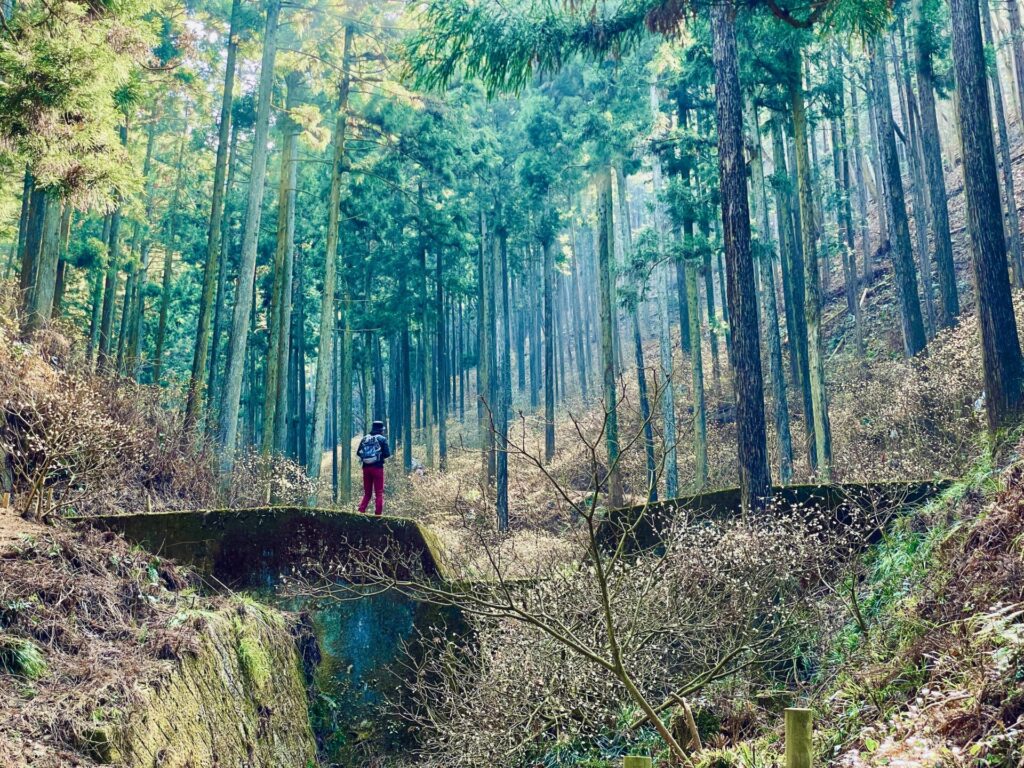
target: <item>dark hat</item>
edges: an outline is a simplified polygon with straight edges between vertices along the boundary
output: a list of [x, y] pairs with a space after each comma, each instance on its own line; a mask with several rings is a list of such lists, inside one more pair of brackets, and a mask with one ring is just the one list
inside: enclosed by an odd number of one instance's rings
[[371, 434], [379, 434], [383, 432], [385, 426], [383, 421], [376, 420], [372, 422], [371, 429]]

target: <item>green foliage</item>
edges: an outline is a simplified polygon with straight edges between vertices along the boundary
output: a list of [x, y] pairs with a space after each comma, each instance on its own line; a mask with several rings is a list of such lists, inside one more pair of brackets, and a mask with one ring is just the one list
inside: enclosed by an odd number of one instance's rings
[[864, 40], [868, 40], [884, 32], [891, 18], [891, 6], [886, 0], [830, 0], [822, 16], [821, 25], [823, 31], [835, 34], [854, 36]]
[[40, 186], [57, 187], [87, 203], [110, 199], [111, 190], [130, 192], [136, 179], [116, 133], [126, 105], [136, 99], [138, 64], [148, 56], [148, 48], [153, 39], [148, 21], [153, 5], [147, 0], [131, 0], [92, 7], [66, 0], [54, 3], [36, 2], [17, 3], [0, 37], [0, 132], [0, 161], [16, 165], [28, 162]]
[[822, 737], [826, 746], [844, 743], [870, 721], [887, 717], [905, 704], [929, 680], [930, 664], [928, 657], [908, 651], [932, 628], [922, 617], [920, 601], [940, 590], [950, 575], [942, 569], [942, 553], [947, 542], [963, 534], [962, 526], [949, 512], [969, 494], [991, 494], [997, 487], [989, 451], [981, 450], [975, 464], [963, 477], [925, 507], [894, 522], [886, 529], [881, 540], [871, 547], [838, 591], [847, 598], [850, 615], [848, 622], [833, 640], [827, 665], [821, 670], [824, 675], [837, 672], [827, 694], [844, 705]]
[[617, 768], [622, 765], [622, 755], [657, 755], [662, 752], [663, 746], [654, 728], [641, 728], [626, 737], [625, 724], [635, 716], [635, 712], [630, 717], [624, 718], [619, 727], [602, 734], [595, 738], [567, 740], [532, 757], [529, 764], [551, 768]]
[[33, 680], [41, 678], [47, 672], [47, 663], [42, 651], [36, 644], [27, 639], [11, 637], [0, 637], [0, 672], [18, 676]]
[[554, 4], [528, 3], [505, 4], [491, 1], [472, 3], [467, 0], [431, 0], [421, 13], [419, 29], [405, 45], [408, 70], [419, 86], [430, 89], [444, 89], [461, 73], [468, 78], [480, 78], [491, 96], [501, 93], [518, 93], [528, 84], [535, 73], [551, 74], [578, 56], [596, 60], [611, 52], [621, 52], [637, 42], [646, 32], [644, 25], [650, 13], [665, 5], [664, 0], [627, 0], [617, 4], [610, 15], [598, 14], [597, 7], [568, 5], [560, 8]]
[[95, 237], [88, 237], [84, 239], [77, 240], [69, 247], [69, 262], [77, 268], [88, 269], [95, 266], [102, 267], [105, 262], [107, 254], [107, 246], [103, 241]]
[[694, 768], [767, 768], [778, 764], [776, 756], [777, 750], [758, 749], [756, 743], [742, 743], [733, 747], [727, 747], [708, 749], [699, 754], [694, 763]]

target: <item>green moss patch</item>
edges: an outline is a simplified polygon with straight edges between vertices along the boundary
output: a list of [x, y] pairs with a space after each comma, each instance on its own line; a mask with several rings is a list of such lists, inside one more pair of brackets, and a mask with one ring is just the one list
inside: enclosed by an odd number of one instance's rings
[[271, 673], [269, 656], [261, 643], [259, 638], [246, 634], [239, 638], [237, 646], [237, 654], [240, 666], [248, 681], [259, 691], [265, 691], [270, 680]]

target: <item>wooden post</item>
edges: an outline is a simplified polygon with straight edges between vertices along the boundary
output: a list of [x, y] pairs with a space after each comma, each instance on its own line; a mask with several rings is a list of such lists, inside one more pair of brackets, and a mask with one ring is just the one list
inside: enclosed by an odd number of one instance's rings
[[636, 756], [626, 756], [624, 759], [624, 764], [623, 768], [652, 768], [652, 760], [650, 757]]
[[812, 710], [804, 708], [787, 708], [784, 713], [785, 721], [785, 768], [810, 768], [812, 764]]

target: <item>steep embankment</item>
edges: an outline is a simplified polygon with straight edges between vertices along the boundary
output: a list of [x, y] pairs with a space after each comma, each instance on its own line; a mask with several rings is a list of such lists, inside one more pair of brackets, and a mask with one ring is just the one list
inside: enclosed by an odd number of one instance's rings
[[999, 471], [982, 462], [970, 477], [922, 513], [902, 520], [865, 560], [862, 571], [854, 575], [862, 627], [851, 621], [835, 641], [824, 687], [812, 699], [822, 718], [819, 746], [824, 757], [835, 755], [840, 766], [945, 765], [1020, 766], [1024, 760], [1024, 465], [1020, 443]]
[[116, 536], [89, 531], [76, 533], [40, 528], [0, 547], [0, 761], [2, 765], [48, 768], [110, 764], [178, 768], [221, 765], [306, 766], [315, 762], [315, 744], [309, 723], [305, 672], [288, 616], [239, 599], [209, 599], [196, 596], [194, 577], [167, 562], [130, 548]]

